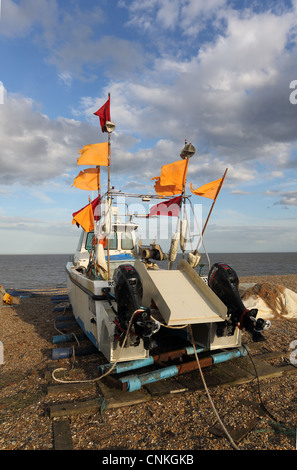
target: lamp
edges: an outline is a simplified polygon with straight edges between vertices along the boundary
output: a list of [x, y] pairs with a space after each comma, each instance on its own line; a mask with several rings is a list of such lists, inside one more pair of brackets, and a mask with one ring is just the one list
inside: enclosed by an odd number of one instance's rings
[[112, 133], [115, 128], [116, 127], [114, 122], [108, 121], [106, 121], [105, 126], [106, 129], [108, 133]]

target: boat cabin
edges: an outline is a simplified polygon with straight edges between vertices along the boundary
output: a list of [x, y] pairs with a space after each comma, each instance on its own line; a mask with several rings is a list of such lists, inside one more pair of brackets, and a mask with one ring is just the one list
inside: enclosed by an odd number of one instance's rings
[[[134, 264], [137, 247], [135, 230], [139, 227], [133, 223], [116, 222], [112, 224], [112, 230], [108, 237], [109, 243], [109, 258], [111, 275], [118, 265], [126, 262]], [[90, 260], [90, 253], [92, 250], [92, 246], [94, 235], [94, 231], [88, 232], [82, 230], [78, 245], [73, 260], [76, 267], [80, 267], [87, 268]], [[104, 250], [106, 261], [108, 260], [108, 250], [106, 242]]]

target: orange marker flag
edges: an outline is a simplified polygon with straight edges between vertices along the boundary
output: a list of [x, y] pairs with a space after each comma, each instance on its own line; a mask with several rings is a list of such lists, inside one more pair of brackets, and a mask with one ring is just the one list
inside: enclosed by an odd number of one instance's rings
[[228, 169], [229, 168], [227, 168], [222, 178], [206, 184], [195, 190], [193, 190], [192, 182], [191, 185], [191, 189], [192, 193], [196, 195], [213, 199], [213, 202], [211, 207], [207, 218], [202, 231], [202, 236], [203, 236], [207, 225], [214, 206], [225, 179]]
[[162, 166], [161, 171], [160, 177], [155, 177], [151, 180], [157, 180], [154, 187], [156, 192], [160, 195], [164, 195], [164, 196], [181, 194], [185, 183], [187, 170], [188, 160], [184, 159], [167, 165]]
[[96, 220], [96, 217], [94, 215], [95, 208], [96, 208], [98, 204], [99, 199], [97, 196], [97, 198], [88, 204], [78, 211], [72, 214], [73, 218], [72, 222], [73, 226], [75, 223], [77, 226], [81, 226], [86, 232], [90, 232], [95, 229], [94, 228], [94, 220]]
[[215, 199], [217, 192], [221, 185], [223, 178], [214, 181], [206, 184], [202, 186], [195, 190], [193, 190], [192, 182], [191, 185], [191, 192], [196, 195], [209, 198], [211, 199]]
[[99, 190], [101, 186], [100, 185], [100, 168], [90, 168], [80, 172], [76, 178], [75, 178], [72, 186], [74, 186], [80, 189], [91, 191]]
[[109, 155], [108, 142], [104, 143], [99, 143], [87, 145], [80, 149], [81, 156], [78, 158], [77, 163], [79, 165], [89, 165], [104, 166], [108, 166], [109, 162], [108, 155]]

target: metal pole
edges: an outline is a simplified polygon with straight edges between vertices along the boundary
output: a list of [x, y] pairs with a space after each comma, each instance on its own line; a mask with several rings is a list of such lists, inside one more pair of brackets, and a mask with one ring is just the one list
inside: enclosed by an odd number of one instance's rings
[[204, 233], [208, 222], [212, 211], [219, 193], [223, 184], [226, 174], [228, 170], [228, 168], [226, 169], [221, 182], [216, 193], [213, 203], [210, 210], [202, 232], [202, 237]]
[[[111, 153], [111, 134], [112, 133], [108, 132], [108, 187], [107, 192], [108, 210], [110, 210], [111, 209], [110, 204], [110, 173]], [[108, 234], [107, 241], [107, 261], [108, 275], [108, 279], [110, 279], [110, 259], [109, 240], [109, 236]], [[109, 98], [110, 97], [110, 93], [108, 93]]]

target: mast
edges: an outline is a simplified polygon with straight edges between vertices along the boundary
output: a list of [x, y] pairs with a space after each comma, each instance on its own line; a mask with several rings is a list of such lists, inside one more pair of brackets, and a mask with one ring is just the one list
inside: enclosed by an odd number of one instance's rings
[[[111, 154], [111, 132], [113, 131], [115, 126], [112, 129], [110, 125], [109, 127], [110, 121], [107, 121], [105, 125], [108, 133], [108, 200], [110, 196], [110, 172]], [[108, 97], [110, 98], [110, 93], [108, 93]]]
[[[112, 210], [111, 209], [111, 204], [110, 185], [110, 175], [111, 153], [111, 134], [115, 128], [115, 124], [114, 123], [110, 121], [106, 121], [105, 126], [105, 128], [108, 133], [108, 180], [107, 195], [108, 211]], [[108, 276], [108, 280], [110, 277], [110, 260], [109, 239], [109, 235], [108, 233], [107, 240], [107, 258]], [[108, 96], [110, 100], [110, 93], [108, 93]], [[110, 219], [112, 216], [112, 214], [109, 214]]]
[[180, 157], [186, 161], [182, 184], [181, 201], [181, 206], [179, 210], [179, 214], [177, 220], [176, 232], [173, 234], [169, 251], [169, 256], [168, 269], [171, 270], [173, 262], [176, 258], [177, 251], [178, 247], [178, 241], [180, 244], [184, 255], [183, 243], [182, 238], [182, 227], [180, 227], [180, 231], [178, 231], [178, 225], [183, 223], [180, 218], [182, 207], [185, 211], [185, 201], [186, 195], [185, 197], [186, 187], [186, 180], [189, 162], [189, 160], [195, 153], [195, 147], [190, 143], [189, 145], [186, 140], [185, 140], [185, 145], [180, 153]]
[[182, 199], [183, 219], [180, 220], [181, 227], [180, 232], [180, 243], [183, 254], [184, 255], [186, 241], [186, 237], [184, 237], [188, 230], [188, 223], [186, 214], [185, 210], [186, 204], [186, 180], [189, 162], [189, 160], [195, 153], [195, 148], [192, 144], [188, 144], [186, 138], [185, 145], [180, 154], [181, 158], [186, 160], [186, 164], [183, 179]]
[[202, 232], [202, 236], [203, 236], [207, 225], [211, 214], [218, 196], [224, 182], [228, 169], [228, 167], [225, 171], [219, 186], [216, 193], [210, 210], [206, 221], [203, 228]]

